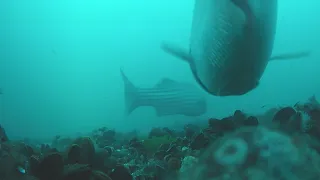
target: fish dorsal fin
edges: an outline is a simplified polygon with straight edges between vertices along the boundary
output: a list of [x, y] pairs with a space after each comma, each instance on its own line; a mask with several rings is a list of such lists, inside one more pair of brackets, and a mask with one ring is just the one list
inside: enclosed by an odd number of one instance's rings
[[176, 81], [173, 80], [168, 78], [163, 78], [154, 86], [156, 87], [171, 86], [176, 84]]
[[179, 59], [184, 61], [188, 63], [191, 69], [193, 75], [198, 82], [199, 79], [199, 77], [198, 79], [197, 74], [194, 60], [191, 55], [190, 48], [189, 51], [178, 46], [170, 43], [164, 42], [163, 42], [161, 46], [162, 50], [163, 50], [167, 53], [179, 58]]

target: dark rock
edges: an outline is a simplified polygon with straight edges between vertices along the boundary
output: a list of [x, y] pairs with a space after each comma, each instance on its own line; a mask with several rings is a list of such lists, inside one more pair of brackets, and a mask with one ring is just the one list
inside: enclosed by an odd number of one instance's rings
[[92, 180], [112, 180], [108, 175], [100, 171], [93, 171], [91, 178], [92, 176]]
[[318, 124], [320, 125], [320, 109], [314, 109], [310, 111], [309, 114], [312, 120], [313, 120]]
[[64, 174], [62, 180], [91, 180], [92, 171], [89, 165], [85, 165], [75, 164], [73, 165], [69, 165], [64, 167]]
[[16, 151], [21, 154], [28, 158], [32, 156], [35, 153], [32, 147], [25, 143], [21, 142], [22, 143], [18, 142], [20, 143], [15, 144], [15, 151]]
[[158, 150], [162, 150], [166, 151], [170, 146], [170, 144], [161, 144], [159, 148], [158, 149]]
[[192, 140], [190, 144], [190, 148], [194, 150], [199, 150], [205, 148], [209, 143], [209, 138], [206, 137], [203, 133], [199, 133], [199, 134], [195, 136]]
[[208, 121], [209, 127], [214, 128], [220, 129], [218, 127], [220, 126], [219, 122], [220, 123], [219, 121], [221, 120], [214, 118], [210, 118]]
[[9, 140], [4, 128], [0, 125], [0, 142], [5, 142], [9, 141]]
[[178, 137], [174, 143], [176, 145], [181, 147], [186, 146], [190, 145], [189, 144], [190, 139], [189, 141], [189, 139], [185, 137], [185, 138]]
[[142, 155], [146, 154], [146, 150], [142, 142], [143, 141], [140, 141], [136, 138], [134, 138], [129, 141], [129, 146], [133, 151], [133, 149], [135, 150], [135, 154], [138, 155]]
[[167, 154], [165, 150], [161, 150], [157, 151], [154, 155], [154, 158], [158, 160], [163, 160], [166, 154]]
[[110, 169], [114, 169], [116, 167], [117, 163], [118, 163], [117, 158], [116, 158], [112, 156], [106, 159], [104, 164], [105, 168]]
[[237, 129], [238, 126], [236, 122], [235, 122], [233, 117], [232, 116], [224, 118], [219, 121], [219, 125], [216, 127], [219, 133], [220, 132], [224, 132], [222, 133], [231, 132]]
[[16, 177], [19, 175], [21, 175], [22, 174], [17, 171], [17, 164], [19, 164], [19, 159], [18, 159], [9, 153], [5, 152], [3, 152], [2, 154], [1, 152], [0, 165], [0, 179], [6, 179], [11, 180], [11, 179]]
[[286, 125], [286, 126], [280, 128], [286, 132], [291, 134], [291, 133], [295, 134], [294, 133], [301, 131], [302, 127], [301, 125], [303, 124], [302, 121], [302, 116], [301, 112], [297, 112], [293, 115], [292, 115]]
[[173, 155], [169, 154], [167, 154], [164, 158], [163, 160], [166, 162], [168, 162], [171, 157], [173, 157]]
[[176, 137], [176, 133], [172, 130], [166, 127], [162, 128], [162, 131], [166, 133], [170, 136], [172, 137]]
[[177, 146], [178, 145], [172, 144], [171, 144], [167, 150], [166, 153], [171, 154], [176, 154], [180, 152]]
[[242, 125], [245, 120], [247, 119], [246, 114], [245, 114], [241, 111], [240, 110], [236, 110], [234, 113], [233, 117], [233, 121], [238, 124], [241, 125]]
[[312, 125], [308, 132], [308, 134], [312, 135], [314, 137], [319, 140], [320, 140], [320, 109], [312, 109], [311, 111], [310, 109], [309, 115], [311, 119], [312, 123]]
[[167, 160], [168, 168], [169, 170], [174, 171], [178, 171], [181, 167], [181, 163], [182, 165], [181, 159], [174, 157], [170, 157], [168, 161]]
[[142, 170], [145, 177], [153, 179], [164, 179], [164, 177], [167, 171], [166, 171], [165, 167], [167, 163], [167, 162], [162, 161], [150, 160], [149, 161]]
[[204, 135], [208, 140], [208, 141], [212, 142], [223, 136], [225, 134], [222, 132], [216, 132], [213, 128], [209, 127], [210, 128], [206, 128], [202, 130], [202, 132]]
[[73, 144], [69, 149], [67, 156], [67, 163], [70, 164], [76, 164], [80, 162], [81, 160], [81, 149], [79, 145], [75, 144]]
[[139, 165], [139, 162], [135, 160], [132, 160], [132, 161], [126, 164], [125, 163], [126, 168], [128, 168], [129, 172], [132, 172], [130, 173], [138, 171], [141, 167], [141, 165]]
[[194, 135], [200, 131], [200, 128], [197, 126], [192, 124], [188, 124], [184, 126], [184, 129], [186, 138], [191, 139]]
[[188, 146], [190, 143], [189, 139], [185, 138], [182, 140], [182, 145], [180, 146]]
[[133, 178], [128, 169], [125, 167], [121, 165], [117, 165], [114, 169], [110, 174], [110, 178], [113, 180], [133, 180]]
[[40, 162], [35, 174], [36, 174], [36, 178], [37, 177], [41, 180], [57, 180], [62, 177], [63, 173], [64, 165], [63, 158], [60, 154], [56, 153], [52, 153], [44, 157]]
[[169, 135], [168, 132], [165, 131], [161, 128], [152, 128], [150, 132], [149, 133], [148, 138], [156, 137], [160, 137], [164, 136]]
[[70, 138], [62, 138], [62, 137], [58, 135], [56, 136], [55, 137], [52, 142], [51, 147], [56, 148], [60, 150], [64, 150], [68, 148], [70, 145], [71, 144], [72, 144], [74, 140]]
[[107, 152], [106, 156], [109, 157], [111, 156], [113, 152], [113, 148], [109, 146], [106, 146], [102, 148]]
[[[77, 157], [77, 163], [82, 164], [92, 164], [92, 163], [94, 160], [95, 152], [95, 148], [91, 138], [87, 137], [81, 137], [76, 139], [71, 147], [71, 148], [76, 148], [71, 152], [76, 154], [72, 157]], [[80, 146], [80, 150], [79, 148]], [[80, 157], [79, 155], [80, 153]]]
[[47, 144], [41, 144], [40, 149], [41, 153], [46, 154], [47, 153], [51, 153], [52, 151], [51, 147]]
[[105, 163], [106, 159], [110, 157], [110, 155], [108, 151], [106, 149], [100, 148], [101, 149], [97, 149], [97, 151], [96, 151], [93, 163], [93, 168], [97, 170], [100, 170], [105, 172], [107, 168], [105, 167]]
[[258, 126], [259, 125], [259, 121], [257, 117], [253, 116], [249, 116], [243, 123], [244, 126]]
[[37, 175], [38, 167], [39, 169], [40, 160], [38, 156], [33, 155], [33, 157], [32, 155], [29, 159], [29, 168], [28, 170], [31, 175]]
[[272, 121], [275, 122], [279, 123], [280, 125], [284, 125], [289, 122], [291, 117], [296, 114], [296, 111], [291, 107], [287, 107], [283, 108], [277, 112], [274, 116]]
[[279, 130], [288, 134], [290, 134], [301, 131], [302, 127], [301, 128], [302, 122], [302, 116], [301, 112], [297, 112], [291, 107], [286, 107], [284, 108], [283, 108], [276, 113], [272, 121], [273, 122], [278, 126]]
[[115, 139], [116, 133], [114, 130], [108, 130], [104, 131], [102, 135], [102, 139], [106, 142], [106, 145], [111, 145], [114, 141], [115, 143]]

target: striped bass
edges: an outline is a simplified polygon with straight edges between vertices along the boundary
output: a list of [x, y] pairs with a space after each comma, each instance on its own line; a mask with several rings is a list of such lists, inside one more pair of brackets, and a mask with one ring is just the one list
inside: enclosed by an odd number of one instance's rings
[[124, 87], [126, 111], [127, 115], [128, 115], [137, 108], [142, 106], [146, 106], [153, 107], [156, 111], [157, 116], [179, 115], [192, 116], [199, 116], [207, 112], [207, 104], [206, 100], [205, 95], [198, 87], [191, 84], [178, 82], [167, 78], [164, 78], [157, 83], [154, 87], [150, 88], [140, 88], [135, 86], [127, 77], [121, 69], [122, 78], [124, 82]]
[[272, 60], [278, 60], [298, 58], [308, 56], [309, 52], [302, 52], [279, 55], [271, 57], [275, 36], [277, 20], [277, 6], [278, 0], [195, 0], [189, 50], [185, 50], [179, 47], [169, 43], [162, 43], [162, 50], [177, 57], [189, 63], [190, 67], [195, 79], [204, 90], [213, 95], [220, 96], [232, 96], [245, 94], [257, 87], [269, 61]]

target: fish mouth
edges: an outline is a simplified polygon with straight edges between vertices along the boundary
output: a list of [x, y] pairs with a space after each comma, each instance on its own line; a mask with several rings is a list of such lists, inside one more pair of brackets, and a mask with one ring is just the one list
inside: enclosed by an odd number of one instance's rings
[[253, 80], [247, 80], [243, 78], [238, 78], [232, 81], [229, 81], [223, 86], [222, 87], [218, 93], [218, 96], [240, 96], [248, 93], [254, 89], [259, 85], [259, 81]]

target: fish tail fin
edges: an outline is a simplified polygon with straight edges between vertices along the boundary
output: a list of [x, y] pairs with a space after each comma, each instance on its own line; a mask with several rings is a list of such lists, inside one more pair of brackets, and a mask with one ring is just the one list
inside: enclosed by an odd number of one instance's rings
[[138, 93], [138, 88], [130, 81], [121, 68], [120, 70], [123, 82], [124, 82], [124, 86], [125, 104], [125, 110], [127, 115], [131, 114], [131, 112], [135, 110], [138, 106], [137, 103], [136, 103], [139, 96]]
[[189, 52], [186, 50], [180, 47], [170, 43], [164, 43], [166, 42], [162, 43], [161, 48], [161, 49], [167, 53], [179, 58], [180, 59], [189, 63], [191, 62], [192, 58], [190, 56]]

